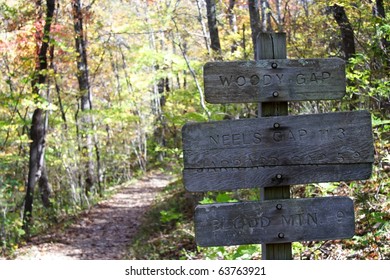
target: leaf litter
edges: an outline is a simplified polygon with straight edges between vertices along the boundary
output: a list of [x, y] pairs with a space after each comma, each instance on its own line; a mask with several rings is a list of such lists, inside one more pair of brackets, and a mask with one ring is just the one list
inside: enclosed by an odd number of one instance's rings
[[80, 260], [113, 260], [124, 259], [128, 251], [128, 247], [136, 234], [142, 222], [142, 219], [152, 204], [157, 194], [172, 181], [172, 176], [160, 173], [151, 173], [134, 183], [128, 183], [109, 199], [101, 202], [85, 213], [80, 216], [76, 222], [64, 229], [57, 229], [53, 232], [46, 234], [33, 237], [30, 242], [16, 251], [14, 255], [15, 259], [34, 260], [46, 260], [50, 259], [57, 260], [67, 259]]

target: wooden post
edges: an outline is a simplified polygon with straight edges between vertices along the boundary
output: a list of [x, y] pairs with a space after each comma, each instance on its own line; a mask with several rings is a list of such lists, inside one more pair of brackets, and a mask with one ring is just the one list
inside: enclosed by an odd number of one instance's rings
[[[257, 36], [256, 55], [255, 60], [270, 59], [287, 59], [286, 37], [286, 33], [260, 33], [258, 37]], [[262, 258], [265, 260], [287, 260], [292, 259], [292, 252], [291, 243], [281, 243], [277, 244], [262, 244]], [[288, 102], [267, 102], [265, 103], [259, 103], [258, 116], [260, 117], [288, 115]], [[290, 186], [281, 186], [277, 187], [260, 188], [261, 200], [284, 199], [290, 199]], [[277, 93], [275, 93], [275, 99], [277, 99]], [[274, 68], [278, 68], [276, 64]]]
[[[292, 60], [286, 59], [286, 37], [284, 33], [260, 33], [257, 39], [255, 62], [209, 62], [204, 67], [205, 99], [211, 103], [244, 103], [259, 102], [258, 119], [231, 120], [202, 123], [188, 123], [182, 129], [184, 169], [182, 174], [186, 190], [196, 192], [231, 190], [242, 188], [260, 188], [261, 202], [221, 203], [197, 206], [195, 210], [195, 229], [196, 243], [201, 246], [225, 246], [247, 244], [262, 244], [262, 258], [272, 260], [292, 260], [291, 242], [310, 240], [324, 240], [353, 237], [354, 231], [354, 219], [353, 202], [349, 199], [340, 198], [290, 199], [290, 185], [306, 183], [366, 179], [370, 177], [374, 155], [370, 113], [366, 111], [294, 116], [288, 116], [288, 101], [295, 101], [343, 98], [345, 91], [345, 65], [338, 59], [322, 59]], [[355, 143], [362, 138], [364, 143]]]

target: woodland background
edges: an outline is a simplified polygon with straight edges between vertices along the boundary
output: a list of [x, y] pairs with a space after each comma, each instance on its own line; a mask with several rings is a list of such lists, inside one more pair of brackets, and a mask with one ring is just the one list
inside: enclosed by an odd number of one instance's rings
[[[88, 0], [62, 0], [32, 1], [8, 0], [0, 3], [0, 244], [3, 255], [8, 255], [27, 239], [81, 212], [109, 194], [111, 187], [141, 175], [148, 170], [158, 168], [180, 175], [182, 167], [181, 128], [185, 122], [255, 117], [257, 105], [211, 105], [204, 102], [202, 85], [203, 65], [210, 60], [253, 60], [254, 39], [259, 32], [286, 32], [288, 59], [340, 57], [347, 60], [347, 94], [342, 101], [330, 101], [290, 103], [290, 114], [297, 114], [368, 109], [372, 114], [375, 149], [375, 161], [372, 178], [366, 181], [333, 183], [296, 186], [292, 189], [293, 197], [308, 197], [340, 194], [354, 197], [356, 211], [356, 236], [350, 240], [294, 243], [294, 258], [390, 259], [389, 141], [390, 135], [390, 82], [389, 78], [390, 54], [390, 14], [388, 1], [318, 0], [166, 0], [162, 1]], [[180, 179], [165, 190], [148, 217], [129, 255], [133, 258], [164, 259], [190, 259], [199, 258], [252, 259], [259, 258], [259, 245], [232, 247], [196, 248], [192, 228], [193, 205], [200, 199], [201, 203], [259, 199], [256, 190], [205, 194], [201, 197], [186, 194]]]

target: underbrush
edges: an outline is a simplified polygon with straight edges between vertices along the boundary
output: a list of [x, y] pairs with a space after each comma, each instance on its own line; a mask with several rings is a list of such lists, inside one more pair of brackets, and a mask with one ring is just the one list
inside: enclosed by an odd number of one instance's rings
[[[128, 259], [163, 260], [193, 260], [197, 259], [252, 260], [261, 259], [261, 245], [256, 244], [236, 246], [212, 247], [204, 248], [196, 246], [195, 242], [193, 218], [195, 206], [200, 203], [228, 202], [259, 199], [257, 191], [247, 190], [223, 193], [191, 194], [186, 191], [180, 179], [169, 185], [159, 196], [144, 219], [143, 223], [137, 235], [129, 249]], [[390, 259], [390, 214], [388, 176], [383, 177], [380, 169], [374, 168], [373, 176], [371, 180], [347, 184], [343, 182], [339, 183], [315, 184], [303, 186], [295, 186], [291, 189], [292, 197], [296, 198], [303, 197], [319, 197], [339, 195], [352, 197], [355, 204], [355, 236], [351, 239], [310, 242], [292, 242], [293, 258], [297, 260], [317, 259]], [[377, 181], [380, 173], [382, 177]]]
[[193, 210], [196, 204], [196, 197], [186, 193], [182, 184], [181, 179], [172, 183], [165, 188], [163, 192], [159, 194], [154, 204], [148, 212], [144, 219], [142, 224], [129, 250], [128, 259], [135, 259], [162, 260], [165, 259], [187, 259], [187, 252], [196, 252], [192, 221], [193, 217]]

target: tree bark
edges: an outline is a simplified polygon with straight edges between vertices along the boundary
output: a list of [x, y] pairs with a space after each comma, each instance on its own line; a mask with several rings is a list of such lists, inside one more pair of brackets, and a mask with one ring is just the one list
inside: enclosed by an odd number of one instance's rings
[[257, 57], [257, 46], [256, 48], [258, 34], [261, 32], [261, 23], [259, 11], [259, 4], [258, 0], [248, 0], [248, 4], [250, 17], [250, 23], [252, 34], [252, 38], [254, 53], [255, 57]]
[[[193, 68], [191, 67], [190, 62], [187, 56], [187, 48], [185, 42], [182, 42], [182, 40], [179, 34], [178, 29], [177, 23], [173, 20], [177, 34], [178, 34], [178, 42], [176, 42], [179, 48], [186, 63], [188, 69], [190, 73], [193, 78], [199, 93], [200, 97], [200, 105], [206, 114], [209, 120], [210, 120], [210, 112], [207, 107], [205, 101], [204, 93], [201, 86], [199, 81], [196, 76], [196, 74]], [[187, 82], [185, 80], [185, 87]]]
[[80, 107], [82, 112], [80, 120], [80, 132], [82, 135], [82, 139], [83, 143], [81, 148], [84, 168], [84, 182], [86, 196], [88, 197], [95, 184], [95, 177], [93, 155], [93, 144], [91, 132], [87, 132], [93, 127], [90, 111], [92, 108], [92, 97], [89, 78], [89, 73], [86, 48], [86, 43], [83, 24], [83, 12], [80, 0], [72, 0], [72, 7], [74, 23], [75, 37], [75, 43], [76, 51], [78, 55], [77, 60], [77, 70], [78, 68], [77, 76], [80, 93]]
[[217, 23], [216, 11], [216, 7], [215, 0], [206, 0], [207, 14], [208, 24], [210, 36], [211, 46], [212, 52], [213, 50], [213, 54], [212, 56], [216, 59], [220, 59], [222, 58], [222, 54], [220, 41]]
[[375, 15], [382, 18], [385, 18], [386, 16], [384, 5], [384, 4], [383, 0], [376, 0], [375, 11]]
[[209, 56], [211, 55], [211, 51], [209, 42], [208, 38], [205, 24], [203, 19], [202, 8], [200, 2], [200, 0], [196, 0], [197, 7], [198, 11], [198, 20], [201, 25], [206, 48]]
[[[236, 17], [234, 13], [235, 0], [229, 0], [229, 3], [227, 12], [227, 16], [231, 32], [235, 34], [236, 33], [238, 32]], [[231, 53], [234, 53], [237, 49], [239, 44], [234, 40], [231, 46]]]
[[52, 204], [50, 200], [52, 192], [48, 179], [47, 170], [45, 163], [44, 164], [42, 167], [42, 171], [41, 176], [39, 179], [38, 184], [42, 202], [44, 207], [46, 208], [50, 208]]
[[[334, 4], [331, 8], [334, 17], [340, 29], [342, 40], [342, 48], [344, 53], [345, 59], [347, 62], [356, 55], [356, 52], [354, 38], [354, 32], [349, 20], [346, 14], [344, 7]], [[353, 94], [351, 97], [349, 106], [351, 111], [356, 109], [359, 107], [355, 104], [358, 102], [359, 97], [357, 94]], [[350, 85], [353, 85], [351, 80], [346, 82]]]
[[266, 0], [262, 0], [260, 1], [261, 11], [261, 28], [262, 32], [272, 32], [271, 18], [271, 14], [269, 2]]
[[342, 44], [345, 57], [347, 61], [351, 58], [355, 56], [356, 52], [354, 38], [354, 34], [353, 29], [347, 16], [344, 7], [335, 4], [331, 7], [333, 14], [333, 15], [340, 29], [341, 34], [342, 38]]
[[229, 25], [233, 31], [237, 32], [237, 29], [235, 17], [233, 10], [235, 5], [235, 0], [229, 0], [229, 3], [227, 12], [227, 16], [229, 23]]
[[[380, 47], [382, 51], [384, 56], [387, 58], [386, 61], [387, 65], [385, 66], [388, 67], [390, 66], [390, 49], [389, 51], [390, 46], [390, 42], [384, 37], [380, 39]], [[374, 8], [374, 16], [384, 19], [386, 18], [386, 13], [383, 0], [376, 0], [376, 4]]]
[[[277, 19], [276, 19], [278, 27], [278, 32], [283, 32], [283, 19], [281, 11], [281, 0], [276, 0], [276, 13]], [[305, 11], [306, 13], [306, 8]], [[308, 14], [307, 15], [308, 17]]]
[[[50, 187], [48, 183], [47, 173], [44, 166], [45, 144], [45, 139], [47, 128], [47, 116], [43, 108], [36, 108], [33, 114], [30, 135], [31, 142], [29, 156], [29, 165], [28, 178], [26, 184], [26, 191], [23, 220], [23, 227], [28, 237], [30, 233], [29, 228], [32, 218], [34, 194], [35, 185], [39, 179], [41, 192], [45, 194], [43, 201], [45, 206], [50, 206], [49, 199], [51, 191]], [[47, 77], [43, 70], [48, 69], [48, 62], [47, 55], [49, 47], [51, 25], [55, 8], [55, 0], [46, 0], [46, 15], [43, 22], [43, 14], [44, 10], [41, 0], [35, 0], [36, 16], [36, 26], [39, 27], [44, 22], [43, 30], [41, 32], [38, 28], [35, 35], [36, 45], [36, 63], [34, 76], [31, 83], [33, 95], [46, 99], [42, 93], [41, 85], [46, 84]]]

